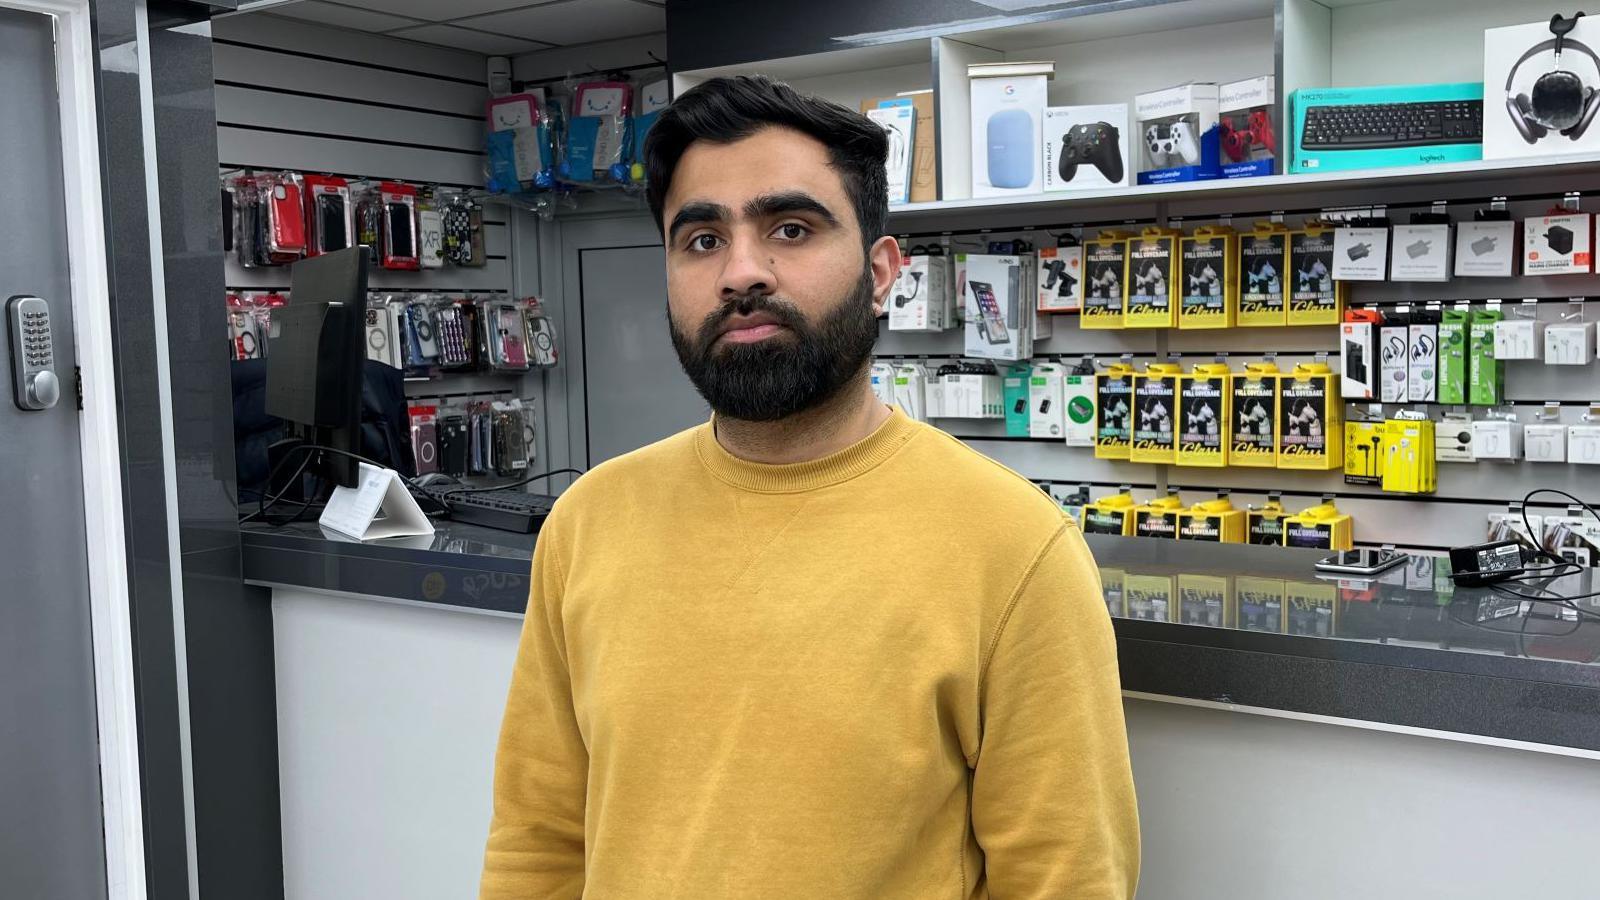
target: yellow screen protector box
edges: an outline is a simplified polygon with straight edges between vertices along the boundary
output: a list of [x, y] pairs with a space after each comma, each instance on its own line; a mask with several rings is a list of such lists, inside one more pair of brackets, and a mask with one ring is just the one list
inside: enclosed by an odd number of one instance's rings
[[1233, 466], [1256, 467], [1277, 467], [1278, 384], [1280, 377], [1278, 367], [1272, 362], [1248, 363], [1245, 373], [1234, 375], [1231, 381], [1231, 408], [1229, 422], [1230, 447], [1227, 462]]
[[1181, 298], [1178, 321], [1179, 329], [1233, 328], [1239, 300], [1239, 273], [1237, 265], [1237, 234], [1227, 226], [1202, 226], [1180, 240]]
[[1081, 329], [1121, 329], [1125, 327], [1124, 306], [1129, 232], [1109, 230], [1100, 232], [1095, 238], [1084, 241], [1084, 297], [1079, 323]]
[[1177, 537], [1178, 517], [1182, 509], [1181, 501], [1175, 495], [1156, 499], [1134, 508], [1134, 536], [1173, 539]]
[[1278, 633], [1283, 631], [1285, 584], [1283, 579], [1238, 575], [1234, 579], [1235, 626], [1245, 630]]
[[1128, 242], [1127, 267], [1125, 276], [1126, 294], [1124, 320], [1127, 328], [1170, 328], [1177, 324], [1177, 243], [1179, 231], [1150, 226]]
[[1124, 578], [1124, 592], [1128, 618], [1166, 622], [1173, 622], [1173, 601], [1174, 585], [1172, 576], [1127, 573]]
[[1340, 398], [1336, 382], [1339, 377], [1326, 363], [1304, 363], [1296, 365], [1293, 371], [1279, 379], [1279, 450], [1277, 464], [1279, 468], [1323, 470], [1340, 468], [1344, 455], [1343, 402]]
[[1286, 325], [1287, 320], [1287, 297], [1285, 285], [1291, 283], [1288, 252], [1289, 230], [1280, 223], [1260, 222], [1252, 230], [1239, 238], [1239, 268], [1241, 285], [1236, 324], [1243, 327], [1273, 327]]
[[1179, 466], [1222, 467], [1227, 465], [1230, 442], [1226, 433], [1231, 414], [1231, 371], [1226, 363], [1196, 364], [1191, 372], [1180, 379], [1179, 395], [1181, 418], [1176, 460]]
[[1219, 627], [1231, 627], [1230, 579], [1226, 576], [1180, 573], [1177, 577], [1179, 623], [1186, 624]]
[[1332, 582], [1285, 581], [1286, 630], [1289, 634], [1331, 637], [1337, 634], [1337, 588]]
[[1145, 372], [1133, 375], [1135, 413], [1130, 458], [1134, 462], [1169, 464], [1176, 461], [1176, 431], [1175, 422], [1178, 412], [1178, 384], [1182, 367], [1174, 363], [1149, 363]]
[[1096, 375], [1095, 432], [1095, 457], [1105, 459], [1129, 459], [1134, 407], [1134, 371], [1132, 366], [1119, 363], [1111, 366], [1105, 374]]
[[1085, 534], [1109, 534], [1126, 536], [1132, 534], [1133, 522], [1133, 510], [1136, 504], [1131, 494], [1122, 493], [1105, 497], [1085, 505], [1081, 525]]
[[1246, 523], [1244, 510], [1235, 509], [1227, 498], [1219, 498], [1196, 504], [1178, 514], [1178, 539], [1203, 542], [1224, 543], [1244, 543]]
[[1264, 545], [1283, 546], [1285, 522], [1288, 516], [1287, 512], [1278, 500], [1270, 500], [1261, 508], [1250, 507], [1246, 513], [1246, 542], [1253, 545]]
[[1333, 280], [1334, 228], [1309, 223], [1302, 230], [1290, 233], [1291, 293], [1286, 325], [1337, 325], [1342, 315], [1343, 285]]
[[1347, 550], [1353, 547], [1353, 524], [1350, 516], [1339, 512], [1331, 501], [1307, 509], [1284, 519], [1284, 546], [1328, 550]]

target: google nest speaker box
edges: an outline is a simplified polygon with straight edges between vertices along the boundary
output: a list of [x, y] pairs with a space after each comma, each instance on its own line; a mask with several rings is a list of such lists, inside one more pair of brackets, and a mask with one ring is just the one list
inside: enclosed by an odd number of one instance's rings
[[1039, 193], [1043, 185], [1043, 143], [1042, 120], [1047, 101], [1047, 82], [1054, 74], [1054, 63], [1017, 62], [968, 65], [968, 72], [971, 89], [971, 148], [972, 194], [973, 198]]

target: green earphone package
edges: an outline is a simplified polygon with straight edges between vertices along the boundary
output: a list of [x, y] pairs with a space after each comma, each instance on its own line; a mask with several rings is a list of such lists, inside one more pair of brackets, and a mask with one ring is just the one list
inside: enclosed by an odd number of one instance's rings
[[1470, 373], [1468, 381], [1469, 387], [1467, 402], [1473, 405], [1496, 405], [1502, 402], [1504, 395], [1504, 366], [1495, 358], [1494, 349], [1495, 323], [1505, 318], [1500, 309], [1486, 309], [1473, 312], [1469, 320], [1468, 352]]
[[[1463, 404], [1467, 402], [1468, 364], [1467, 348], [1469, 312], [1464, 309], [1445, 309], [1438, 330], [1439, 357], [1438, 368], [1438, 402], [1442, 404]], [[1490, 340], [1492, 348], [1492, 325], [1490, 331]]]

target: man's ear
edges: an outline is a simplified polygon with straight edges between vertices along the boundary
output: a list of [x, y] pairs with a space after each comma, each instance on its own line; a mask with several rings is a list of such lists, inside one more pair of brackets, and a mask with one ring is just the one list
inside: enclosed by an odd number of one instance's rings
[[901, 266], [901, 256], [898, 241], [890, 236], [882, 236], [875, 241], [868, 250], [867, 259], [873, 282], [873, 304], [875, 314], [882, 316], [887, 306], [887, 298], [898, 278]]

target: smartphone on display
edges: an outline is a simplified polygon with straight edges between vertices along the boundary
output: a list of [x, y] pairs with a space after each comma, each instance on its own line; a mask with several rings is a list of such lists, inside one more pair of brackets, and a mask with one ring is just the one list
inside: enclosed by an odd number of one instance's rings
[[1373, 575], [1387, 570], [1408, 560], [1408, 554], [1390, 550], [1364, 548], [1338, 552], [1315, 563], [1316, 571], [1345, 575]]
[[987, 340], [992, 344], [1005, 344], [1010, 342], [1010, 335], [996, 297], [989, 283], [969, 280], [968, 284], [973, 292], [984, 324]]

